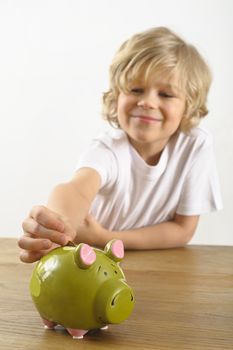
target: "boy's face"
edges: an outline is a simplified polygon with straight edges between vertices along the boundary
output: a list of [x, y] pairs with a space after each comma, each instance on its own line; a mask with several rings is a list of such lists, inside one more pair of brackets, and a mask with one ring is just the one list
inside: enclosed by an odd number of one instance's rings
[[147, 84], [141, 83], [131, 86], [129, 93], [120, 92], [118, 99], [117, 108], [118, 121], [121, 127], [127, 134], [131, 143], [137, 148], [137, 145], [141, 150], [145, 146], [148, 150], [148, 146], [152, 151], [156, 152], [163, 149], [171, 136], [175, 133], [179, 126], [185, 110], [185, 94], [179, 90], [177, 86], [177, 81], [175, 78], [167, 80], [164, 78], [156, 78], [151, 80]]

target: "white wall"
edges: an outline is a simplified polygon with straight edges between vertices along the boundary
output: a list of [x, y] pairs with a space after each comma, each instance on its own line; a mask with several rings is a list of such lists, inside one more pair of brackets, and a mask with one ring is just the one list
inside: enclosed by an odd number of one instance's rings
[[117, 48], [123, 41], [134, 33], [155, 26], [168, 26], [197, 46], [209, 62], [214, 74], [214, 80], [209, 99], [210, 114], [204, 124], [212, 131], [215, 141], [215, 148], [224, 202], [224, 209], [221, 213], [209, 214], [203, 217], [192, 243], [213, 244], [233, 244], [232, 216], [233, 212], [233, 188], [232, 184], [233, 170], [233, 127], [232, 102], [233, 60], [233, 23], [232, 18], [233, 4], [231, 0], [170, 0], [165, 1], [147, 0], [140, 1], [132, 0], [82, 0], [0, 0], [0, 116], [1, 120], [0, 137], [0, 158], [1, 162], [0, 183], [0, 236], [19, 236], [21, 232], [21, 222], [33, 204], [45, 204], [48, 193], [55, 184], [65, 180], [71, 176], [80, 153], [94, 135], [106, 126], [100, 116], [102, 92], [108, 87], [108, 67]]

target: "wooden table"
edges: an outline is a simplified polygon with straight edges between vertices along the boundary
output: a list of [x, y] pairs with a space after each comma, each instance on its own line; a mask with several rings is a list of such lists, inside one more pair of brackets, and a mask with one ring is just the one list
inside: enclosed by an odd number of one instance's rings
[[0, 350], [12, 349], [32, 350], [109, 349], [131, 349], [188, 350], [192, 349], [201, 350], [207, 349], [214, 350], [233, 349], [233, 247], [199, 246], [190, 246], [186, 248], [156, 251], [127, 252], [122, 265], [128, 281], [135, 291], [136, 301], [135, 309], [128, 320], [119, 325], [111, 325], [108, 330], [95, 332], [85, 336], [83, 340], [75, 340], [63, 330], [52, 331], [43, 329], [39, 316], [32, 303], [28, 288], [31, 271], [34, 265], [21, 263], [18, 258], [19, 251], [15, 239], [0, 239], [1, 255], [0, 253]]

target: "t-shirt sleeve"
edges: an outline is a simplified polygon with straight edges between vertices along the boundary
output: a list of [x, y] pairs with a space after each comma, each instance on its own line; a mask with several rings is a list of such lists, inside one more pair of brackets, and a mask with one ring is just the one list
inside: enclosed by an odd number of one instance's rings
[[79, 160], [75, 169], [76, 171], [81, 168], [86, 167], [94, 169], [100, 174], [101, 180], [101, 186], [100, 190], [110, 187], [117, 179], [117, 162], [113, 151], [104, 144], [98, 141], [94, 141], [85, 152], [80, 156]]
[[198, 215], [213, 211], [222, 209], [222, 203], [219, 182], [213, 149], [212, 139], [205, 144], [197, 150], [197, 155], [196, 153], [195, 159], [188, 172], [185, 179], [181, 195], [176, 213], [182, 215]]

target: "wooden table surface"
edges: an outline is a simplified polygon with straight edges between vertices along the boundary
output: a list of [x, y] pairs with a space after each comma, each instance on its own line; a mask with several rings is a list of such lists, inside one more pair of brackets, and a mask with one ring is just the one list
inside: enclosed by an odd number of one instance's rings
[[192, 349], [201, 350], [207, 349], [214, 350], [233, 349], [233, 247], [201, 246], [189, 246], [185, 248], [177, 249], [154, 251], [127, 252], [122, 265], [128, 282], [134, 290], [136, 299], [136, 305], [131, 317], [120, 325], [110, 325], [108, 330], [93, 332], [85, 336], [83, 340], [75, 340], [63, 330], [52, 331], [43, 329], [39, 316], [32, 303], [28, 288], [30, 277], [34, 264], [24, 264], [19, 261], [18, 256], [19, 250], [16, 243], [16, 239], [2, 238], [0, 242], [1, 253], [0, 260], [0, 350], [12, 349], [32, 350], [109, 349], [156, 349], [160, 350], [169, 349], [188, 350]]

